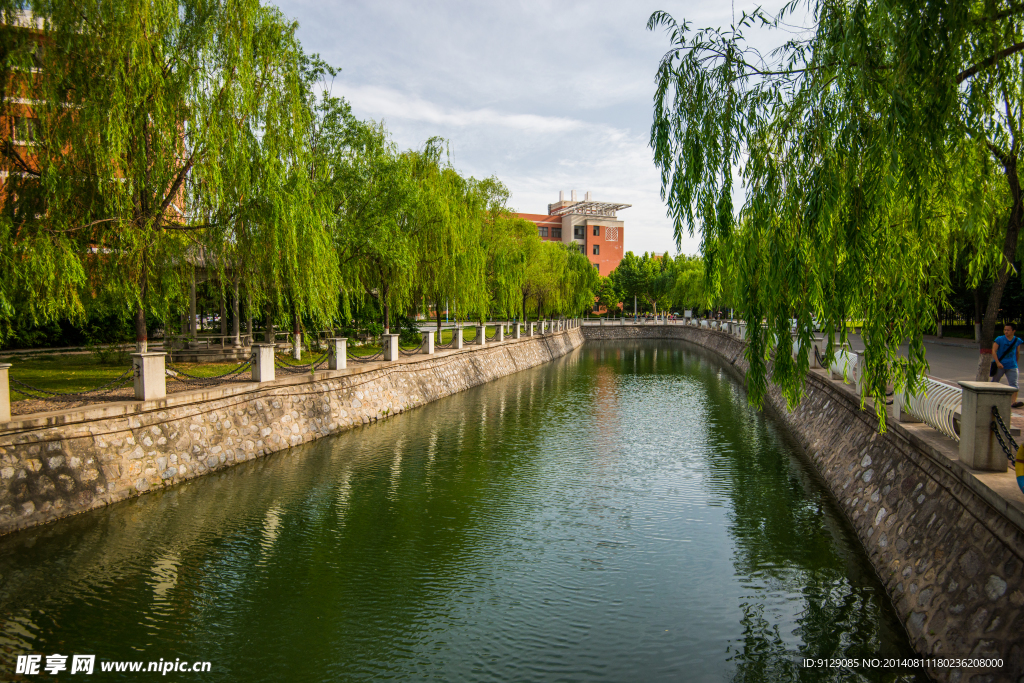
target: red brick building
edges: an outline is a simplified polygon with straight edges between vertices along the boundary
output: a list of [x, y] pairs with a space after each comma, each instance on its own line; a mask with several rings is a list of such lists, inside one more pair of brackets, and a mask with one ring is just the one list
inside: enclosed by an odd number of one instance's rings
[[570, 200], [565, 200], [563, 191], [559, 193], [559, 201], [548, 205], [548, 215], [519, 213], [520, 217], [530, 221], [537, 225], [540, 237], [545, 240], [573, 244], [584, 253], [602, 276], [606, 276], [617, 267], [623, 256], [624, 223], [617, 219], [616, 212], [632, 205], [593, 201], [588, 191], [583, 201], [577, 201], [576, 192], [572, 190]]

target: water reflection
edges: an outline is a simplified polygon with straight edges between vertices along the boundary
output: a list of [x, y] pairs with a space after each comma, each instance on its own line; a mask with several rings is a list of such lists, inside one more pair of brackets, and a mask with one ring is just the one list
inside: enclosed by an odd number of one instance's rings
[[288, 680], [321, 681], [380, 678], [463, 680], [896, 680], [894, 673], [846, 674], [798, 668], [799, 657], [909, 653], [905, 638], [870, 567], [818, 481], [771, 425], [747, 406], [745, 395], [729, 374], [694, 350], [666, 343], [591, 344], [566, 358], [332, 439], [313, 443], [187, 485], [0, 539], [0, 667], [10, 672], [14, 655], [30, 651], [97, 654], [100, 659], [184, 658], [212, 660], [215, 670], [203, 680]]

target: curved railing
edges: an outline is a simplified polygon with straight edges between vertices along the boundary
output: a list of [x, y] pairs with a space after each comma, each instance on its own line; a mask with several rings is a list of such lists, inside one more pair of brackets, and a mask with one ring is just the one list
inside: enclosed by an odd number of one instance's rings
[[898, 391], [894, 396], [894, 404], [903, 411], [919, 419], [955, 441], [959, 442], [960, 436], [956, 422], [962, 408], [962, 389], [934, 379], [927, 376], [924, 380], [921, 393], [916, 396], [912, 395], [904, 402], [904, 395]]

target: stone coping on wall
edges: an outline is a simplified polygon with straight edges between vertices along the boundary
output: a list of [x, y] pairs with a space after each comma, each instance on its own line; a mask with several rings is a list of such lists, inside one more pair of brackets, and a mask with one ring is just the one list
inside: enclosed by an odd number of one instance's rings
[[[463, 349], [437, 349], [433, 355], [421, 354], [413, 356], [401, 356], [397, 361], [381, 361], [359, 362], [348, 359], [348, 368], [341, 370], [318, 370], [312, 373], [292, 374], [281, 373], [271, 382], [235, 382], [168, 394], [166, 398], [152, 401], [127, 400], [106, 402], [63, 410], [41, 412], [15, 416], [9, 422], [0, 422], [0, 437], [15, 432], [76, 424], [155, 411], [257, 392], [274, 387], [302, 384], [362, 374], [375, 371], [433, 361], [496, 347], [500, 342], [490, 341], [483, 348], [471, 342], [466, 344]], [[521, 343], [548, 338], [562, 333], [546, 333], [518, 339], [507, 338], [499, 344], [505, 345]]]

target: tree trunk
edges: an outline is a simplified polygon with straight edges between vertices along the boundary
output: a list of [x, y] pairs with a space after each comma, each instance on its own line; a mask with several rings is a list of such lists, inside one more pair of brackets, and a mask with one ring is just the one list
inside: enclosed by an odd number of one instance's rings
[[265, 343], [271, 344], [275, 344], [275, 339], [274, 322], [272, 306], [269, 303], [265, 314], [265, 328], [264, 339]]
[[[442, 330], [442, 324], [441, 317], [440, 306], [439, 302], [435, 302], [436, 324], [437, 331], [440, 336]], [[439, 335], [438, 339], [440, 339]]]
[[390, 306], [388, 300], [388, 289], [386, 283], [382, 288], [382, 299], [384, 319], [384, 334], [390, 334]]
[[975, 342], [981, 342], [981, 322], [983, 315], [981, 287], [979, 286], [974, 288], [973, 292], [974, 308], [974, 313], [973, 322], [975, 333]]
[[254, 332], [253, 315], [250, 295], [247, 290], [247, 299], [245, 308], [246, 312], [246, 333], [249, 337], [251, 344], [254, 339]]
[[241, 346], [240, 337], [240, 304], [239, 285], [235, 280], [233, 289], [232, 312], [232, 323], [233, 347], [237, 348]]
[[134, 319], [137, 353], [146, 353], [148, 350], [148, 338], [146, 326], [146, 320], [144, 308], [141, 302], [137, 305], [134, 315]]
[[1011, 275], [1011, 270], [1015, 259], [1024, 206], [1017, 170], [1017, 157], [1012, 153], [1000, 157], [1009, 186], [1012, 203], [1003, 245], [1002, 254], [1003, 258], [995, 281], [990, 292], [983, 320], [979, 344], [980, 356], [976, 378], [978, 382], [988, 380], [988, 372], [991, 360], [991, 348], [995, 335], [995, 327], [1001, 304], [1001, 298]]
[[196, 291], [195, 270], [193, 270], [190, 286], [189, 313], [189, 334], [190, 338], [195, 338], [197, 334], [197, 322], [196, 317], [197, 313], [196, 298]]
[[222, 337], [222, 346], [224, 342], [223, 336], [224, 338], [227, 334], [227, 326], [226, 309], [225, 294], [222, 290], [220, 301], [220, 333]]

